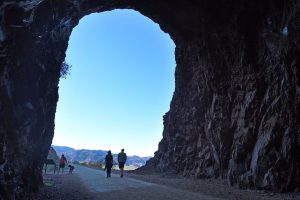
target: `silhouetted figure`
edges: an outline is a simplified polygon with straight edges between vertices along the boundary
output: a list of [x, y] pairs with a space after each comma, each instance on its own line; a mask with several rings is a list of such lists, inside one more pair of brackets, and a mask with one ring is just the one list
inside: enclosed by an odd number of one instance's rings
[[105, 167], [107, 171], [107, 178], [111, 177], [111, 171], [113, 164], [113, 157], [111, 151], [109, 150], [105, 158]]
[[127, 159], [127, 156], [125, 152], [124, 154], [124, 150], [123, 148], [119, 154], [118, 153], [118, 158], [119, 168], [121, 173], [120, 177], [122, 178], [123, 176], [124, 166]]
[[74, 170], [76, 168], [72, 165], [68, 165], [69, 169], [69, 172], [71, 175]]
[[67, 162], [67, 160], [65, 156], [64, 155], [63, 153], [59, 161], [59, 166], [58, 173], [59, 175], [60, 169], [62, 169], [62, 173], [64, 173], [64, 169]]

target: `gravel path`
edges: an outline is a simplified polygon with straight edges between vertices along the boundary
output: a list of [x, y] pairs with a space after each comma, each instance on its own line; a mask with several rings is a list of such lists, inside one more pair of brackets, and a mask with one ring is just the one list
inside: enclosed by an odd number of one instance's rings
[[106, 172], [80, 166], [76, 166], [76, 175], [78, 175], [82, 183], [93, 192], [95, 192], [98, 199], [135, 200], [139, 200], [141, 199], [146, 200], [150, 199], [161, 200], [184, 200], [182, 199], [197, 200], [201, 199], [206, 200], [222, 200], [219, 198], [199, 193], [191, 192], [160, 185], [126, 177], [122, 178], [118, 176], [113, 174], [111, 178], [106, 178]]
[[115, 171], [111, 178], [106, 178], [106, 173], [103, 171], [92, 169], [80, 166], [76, 166], [74, 173], [69, 175], [66, 171], [64, 174], [48, 174], [44, 175], [44, 185], [39, 192], [32, 195], [29, 199], [32, 200], [130, 200], [158, 200], [162, 199], [167, 200], [222, 200], [226, 199], [233, 200], [300, 200], [300, 193], [294, 193], [278, 194], [270, 192], [258, 190], [242, 190], [235, 187], [228, 186], [223, 180], [213, 179], [204, 180], [196, 179], [188, 179], [178, 176], [166, 174], [146, 173], [141, 173], [136, 171], [130, 172], [125, 172], [125, 177], [121, 178], [117, 175], [118, 171]]

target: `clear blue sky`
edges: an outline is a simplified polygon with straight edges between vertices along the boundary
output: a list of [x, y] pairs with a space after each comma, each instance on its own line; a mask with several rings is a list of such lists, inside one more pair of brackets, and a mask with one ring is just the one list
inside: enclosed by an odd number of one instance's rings
[[133, 10], [114, 10], [109, 12], [98, 13], [89, 15], [80, 20], [79, 25], [74, 28], [69, 41], [69, 45], [66, 55], [66, 61], [72, 66], [71, 73], [66, 79], [61, 79], [59, 86], [59, 99], [57, 107], [55, 122], [55, 134], [52, 144], [72, 147], [76, 149], [94, 149], [110, 150], [117, 154], [123, 147], [128, 155], [151, 156], [158, 148], [158, 143], [162, 139], [163, 123], [162, 117], [169, 109], [170, 102], [174, 91], [174, 81], [175, 63], [174, 52], [175, 46], [169, 35], [163, 32], [158, 25], [148, 18]]

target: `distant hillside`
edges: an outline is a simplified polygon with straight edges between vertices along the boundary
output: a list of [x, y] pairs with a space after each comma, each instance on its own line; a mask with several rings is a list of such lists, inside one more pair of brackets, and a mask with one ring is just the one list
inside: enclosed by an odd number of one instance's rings
[[51, 145], [55, 150], [58, 156], [59, 156], [60, 158], [61, 154], [73, 155], [71, 154], [75, 153], [76, 150], [72, 148], [65, 146], [59, 146]]
[[[75, 161], [82, 162], [89, 162], [91, 161], [95, 162], [100, 161], [100, 162], [104, 161], [104, 159], [107, 153], [107, 151], [101, 150], [88, 150], [86, 149], [76, 150], [72, 148], [64, 146], [58, 146], [52, 145], [52, 146], [60, 157], [62, 153], [63, 154], [67, 157], [67, 159], [73, 162]], [[150, 157], [129, 156], [128, 156], [127, 160], [126, 165], [132, 165], [140, 167], [141, 166], [145, 165], [146, 161], [150, 159], [152, 157]], [[116, 163], [117, 159], [117, 154], [113, 153], [114, 160]]]

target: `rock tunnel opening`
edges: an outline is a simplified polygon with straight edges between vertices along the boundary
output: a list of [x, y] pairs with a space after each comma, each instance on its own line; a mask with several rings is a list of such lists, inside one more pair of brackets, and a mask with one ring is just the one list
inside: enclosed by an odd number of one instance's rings
[[[55, 131], [52, 145], [66, 146], [78, 149], [92, 149], [111, 150], [116, 154], [121, 148], [125, 148], [128, 155], [153, 156], [162, 137], [163, 127], [162, 116], [169, 110], [169, 106], [174, 90], [175, 46], [169, 35], [163, 32], [157, 24], [138, 12], [130, 9], [118, 9], [110, 11], [91, 14], [82, 18], [77, 26], [73, 29], [69, 42], [65, 60], [72, 66], [70, 75], [65, 79], [60, 79], [59, 88], [59, 98], [55, 120]], [[74, 160], [73, 156], [69, 158]]]
[[[112, 1], [44, 0], [30, 0], [26, 1], [0, 1], [0, 111], [0, 199], [22, 199], [32, 191], [38, 189], [42, 181], [41, 166], [46, 156], [53, 137], [55, 112], [58, 99], [58, 87], [60, 67], [64, 59], [68, 41], [72, 28], [76, 26], [81, 18], [91, 13], [128, 8], [136, 10], [158, 23], [163, 31], [168, 32], [176, 45], [176, 85], [169, 112], [164, 116], [164, 126], [163, 137], [151, 165], [160, 170], [172, 171], [201, 178], [224, 177], [231, 183], [247, 188], [257, 188], [282, 192], [299, 190], [300, 171], [299, 145], [300, 147], [299, 126], [300, 99], [299, 78], [300, 33], [299, 29], [300, 7], [299, 1], [286, 1], [284, 6], [282, 1], [226, 1], [214, 0], [192, 1], [130, 1], [116, 0]], [[288, 35], [282, 32], [283, 25], [288, 28]]]

